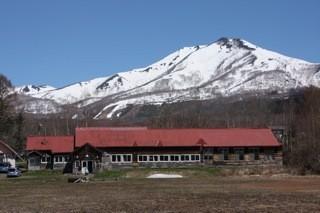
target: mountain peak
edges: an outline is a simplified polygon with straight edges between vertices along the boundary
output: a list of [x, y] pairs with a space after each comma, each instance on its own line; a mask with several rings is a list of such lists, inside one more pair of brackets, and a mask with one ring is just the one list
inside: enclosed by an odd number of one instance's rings
[[243, 48], [249, 50], [254, 50], [258, 47], [242, 39], [238, 38], [232, 38], [222, 37], [215, 42], [215, 43], [221, 46], [221, 47], [223, 46], [229, 49], [231, 49], [233, 47], [239, 48]]

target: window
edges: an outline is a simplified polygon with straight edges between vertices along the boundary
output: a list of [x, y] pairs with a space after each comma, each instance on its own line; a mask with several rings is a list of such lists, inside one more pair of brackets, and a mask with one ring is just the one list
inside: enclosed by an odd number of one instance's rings
[[147, 161], [148, 159], [148, 157], [147, 156], [143, 156], [143, 161]]
[[229, 158], [229, 149], [227, 148], [220, 148], [219, 151], [222, 155], [222, 160], [228, 160]]
[[181, 155], [180, 159], [182, 160], [180, 161], [190, 161], [190, 155]]
[[54, 163], [65, 163], [66, 161], [67, 158], [68, 160], [68, 156], [58, 155], [54, 157]]
[[126, 162], [131, 162], [131, 155], [123, 155], [123, 161]]
[[[132, 154], [113, 154], [111, 158], [111, 161], [114, 163], [127, 163], [132, 162]], [[140, 161], [140, 158], [137, 159]]]
[[195, 160], [198, 161], [200, 160], [200, 155], [195, 155]]
[[198, 154], [192, 154], [190, 159], [192, 160], [190, 161], [200, 161], [200, 155]]
[[50, 163], [51, 159], [52, 158], [48, 155], [43, 155], [41, 158], [41, 163]]
[[237, 156], [237, 160], [244, 160], [244, 149], [242, 148], [236, 148], [238, 149], [234, 149], [234, 151]]
[[148, 160], [148, 156], [146, 155], [139, 155], [138, 157], [138, 161], [141, 162], [147, 162]]
[[165, 162], [169, 160], [169, 156], [165, 155], [160, 155], [160, 157], [159, 157], [161, 162]]
[[191, 161], [195, 161], [196, 157], [195, 155], [191, 155]]
[[249, 149], [249, 152], [253, 154], [254, 161], [255, 160], [259, 160], [259, 148], [253, 148]]

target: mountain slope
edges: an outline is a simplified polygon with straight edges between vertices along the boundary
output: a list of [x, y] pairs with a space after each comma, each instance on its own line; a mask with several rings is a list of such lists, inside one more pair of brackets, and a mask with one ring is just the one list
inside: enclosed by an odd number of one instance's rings
[[125, 109], [128, 104], [160, 104], [164, 102], [175, 102], [179, 101], [212, 99], [221, 96], [229, 96], [238, 94], [271, 92], [284, 93], [292, 89], [300, 88], [312, 85], [320, 87], [320, 64], [315, 64], [292, 58], [261, 48], [246, 41], [238, 39], [222, 38], [210, 45], [184, 48], [147, 67], [119, 73], [112, 76], [94, 79], [90, 81], [77, 83], [66, 87], [38, 93], [29, 93], [30, 96], [53, 101], [60, 105], [73, 104], [80, 108], [87, 106], [99, 106], [98, 112], [95, 117], [96, 119], [113, 117], [121, 115], [120, 110]]
[[34, 97], [40, 97], [45, 93], [57, 89], [53, 87], [48, 85], [42, 85], [38, 86], [32, 85], [26, 85], [24, 86], [16, 87], [15, 90], [18, 94], [22, 94], [27, 95]]

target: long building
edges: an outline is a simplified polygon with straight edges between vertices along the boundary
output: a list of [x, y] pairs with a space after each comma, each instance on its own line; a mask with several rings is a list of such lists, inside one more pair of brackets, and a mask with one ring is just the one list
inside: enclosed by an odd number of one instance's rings
[[105, 169], [110, 169], [116, 167], [172, 167], [196, 165], [247, 165], [251, 164], [258, 165], [282, 164], [282, 147], [281, 145], [270, 129], [150, 129], [143, 127], [127, 128], [77, 128], [75, 132], [75, 136], [28, 137], [27, 144], [27, 150], [29, 153], [29, 169], [40, 169], [44, 168], [57, 169], [63, 169], [67, 171], [79, 172], [85, 167], [90, 173]]

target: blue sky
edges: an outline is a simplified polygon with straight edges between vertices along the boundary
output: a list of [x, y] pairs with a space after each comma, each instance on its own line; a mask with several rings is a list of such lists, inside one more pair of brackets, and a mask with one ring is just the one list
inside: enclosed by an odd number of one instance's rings
[[191, 46], [210, 43], [222, 37], [237, 37], [245, 39], [262, 47], [276, 51], [286, 55], [320, 63], [320, 1], [316, 0], [232, 0], [114, 0], [110, 1], [106, 0], [37, 0], [0, 0], [0, 72], [6, 75], [15, 85], [32, 84], [48, 84], [57, 87], [80, 81], [108, 75], [118, 72], [149, 65], [176, 50], [185, 46]]

